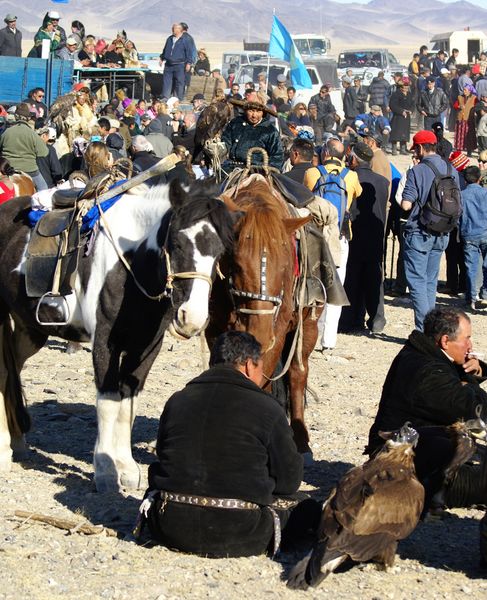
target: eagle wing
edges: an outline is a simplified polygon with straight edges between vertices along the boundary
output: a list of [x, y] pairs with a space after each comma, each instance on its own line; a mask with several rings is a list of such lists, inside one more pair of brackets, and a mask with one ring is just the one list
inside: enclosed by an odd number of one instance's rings
[[383, 461], [380, 455], [364, 464], [362, 468], [352, 469], [339, 484], [334, 502], [334, 512], [336, 520], [345, 528], [352, 533], [360, 536], [384, 533], [397, 540], [405, 537], [411, 533], [418, 523], [424, 503], [424, 489], [417, 479], [412, 469], [399, 462], [389, 460]]
[[58, 96], [51, 106], [49, 111], [48, 118], [49, 122], [55, 125], [58, 133], [62, 131], [64, 122], [68, 116], [76, 101], [76, 93], [71, 92], [62, 96]]
[[231, 118], [232, 114], [232, 107], [225, 101], [218, 101], [211, 104], [204, 108], [196, 124], [195, 144], [203, 146], [206, 140], [212, 139], [221, 134], [221, 133]]

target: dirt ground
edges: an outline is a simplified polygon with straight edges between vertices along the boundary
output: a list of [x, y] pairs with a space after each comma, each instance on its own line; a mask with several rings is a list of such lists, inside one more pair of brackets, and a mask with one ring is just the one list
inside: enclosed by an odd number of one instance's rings
[[[129, 537], [143, 491], [102, 495], [95, 492], [92, 481], [92, 451], [96, 434], [93, 375], [90, 353], [85, 350], [72, 355], [64, 353], [65, 343], [51, 339], [43, 350], [28, 362], [22, 376], [34, 424], [27, 438], [31, 448], [29, 458], [0, 479], [0, 598], [37, 600], [67, 598], [79, 600], [93, 598], [144, 600], [191, 598], [295, 598], [378, 599], [461, 598], [483, 599], [487, 597], [487, 571], [479, 569], [478, 526], [482, 513], [477, 510], [451, 510], [443, 520], [421, 523], [410, 538], [400, 543], [395, 566], [386, 574], [367, 564], [329, 577], [318, 589], [299, 593], [286, 589], [283, 577], [298, 556], [281, 554], [275, 562], [266, 557], [213, 560], [175, 553], [161, 547], [137, 546]], [[413, 314], [407, 300], [386, 298], [387, 325], [382, 335], [340, 335], [336, 349], [328, 354], [312, 353], [310, 384], [317, 394], [317, 400], [310, 399], [306, 414], [314, 453], [314, 464], [306, 469], [302, 489], [322, 499], [342, 474], [352, 466], [363, 462], [362, 452], [377, 406], [381, 389], [389, 365], [413, 327]], [[144, 473], [154, 458], [152, 450], [160, 414], [167, 397], [201, 371], [200, 341], [179, 342], [167, 337], [142, 394], [133, 433], [134, 454]], [[82, 523], [101, 524], [117, 532], [118, 538], [103, 534], [90, 536], [12, 517], [15, 510], [25, 510]], [[487, 351], [487, 314], [472, 314], [475, 350]], [[439, 295], [439, 304], [461, 304], [461, 299]]]

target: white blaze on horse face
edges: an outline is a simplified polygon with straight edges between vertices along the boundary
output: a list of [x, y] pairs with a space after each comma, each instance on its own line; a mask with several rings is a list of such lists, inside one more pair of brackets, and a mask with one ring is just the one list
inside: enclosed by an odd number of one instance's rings
[[[210, 284], [206, 280], [196, 278], [191, 280], [192, 284], [191, 292], [189, 297], [179, 308], [177, 312], [177, 329], [182, 333], [189, 336], [195, 335], [205, 327], [208, 319], [208, 306], [210, 290]], [[211, 277], [215, 262], [215, 256], [203, 256], [198, 249], [196, 239], [198, 235], [203, 233], [203, 229], [206, 228], [210, 230], [212, 234], [216, 235], [216, 231], [212, 225], [207, 221], [203, 221], [195, 224], [188, 228], [180, 231], [189, 239], [193, 247], [194, 271]]]

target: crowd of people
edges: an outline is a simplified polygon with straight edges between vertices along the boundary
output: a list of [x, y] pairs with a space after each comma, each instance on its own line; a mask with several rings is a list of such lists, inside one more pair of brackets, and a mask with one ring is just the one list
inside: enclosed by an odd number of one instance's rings
[[[457, 66], [455, 52], [448, 58], [440, 51], [431, 65], [425, 47], [415, 54], [406, 75], [397, 72], [391, 86], [381, 72], [364, 91], [360, 78], [342, 77], [343, 116], [332, 103], [329, 83], [304, 103], [284, 74], [278, 75], [276, 85], [271, 86], [265, 72], [243, 86], [211, 69], [205, 48], [197, 49], [185, 23], [175, 23], [159, 57], [164, 66], [162, 98], [130, 98], [122, 87], [107, 101], [85, 81], [75, 85], [67, 100], [47, 108], [44, 88], [34, 88], [23, 102], [7, 110], [0, 106], [0, 203], [13, 197], [7, 182], [12, 169], [30, 174], [39, 192], [65, 183], [76, 170], [91, 178], [129, 156], [136, 172], [142, 172], [173, 152], [180, 158], [177, 168], [147, 181], [152, 186], [176, 178], [185, 183], [210, 175], [217, 152], [224, 176], [245, 164], [249, 148], [265, 149], [272, 168], [314, 193], [315, 200], [308, 207], [326, 240], [351, 305], [342, 308], [327, 304], [320, 322], [319, 350], [334, 349], [339, 333], [382, 332], [386, 326], [384, 299], [384, 241], [391, 230], [400, 243], [393, 294], [403, 296], [408, 288], [413, 307], [416, 329], [398, 358], [404, 375], [391, 368], [368, 449], [377, 450], [377, 427], [398, 427], [408, 419], [413, 425], [450, 424], [455, 418], [470, 418], [479, 403], [485, 414], [487, 399], [477, 383], [487, 374], [487, 366], [472, 355], [470, 319], [463, 310], [435, 311], [440, 259], [446, 250], [452, 295], [464, 291], [465, 311], [482, 310], [487, 294], [487, 56], [471, 68]], [[284, 414], [262, 390], [262, 348], [250, 335], [234, 333], [223, 336], [213, 348], [210, 369], [167, 403], [160, 424], [157, 450], [159, 461], [149, 471], [150, 486], [144, 508], [153, 536], [171, 547], [211, 556], [240, 556], [264, 552], [282, 526], [284, 543], [294, 538], [296, 531], [316, 530], [321, 508], [296, 494], [302, 477], [302, 461], [297, 452]], [[57, 58], [99, 67], [140, 66], [135, 46], [122, 31], [110, 44], [86, 34], [82, 22], [73, 21], [68, 35], [59, 24], [59, 13], [49, 10], [35, 36], [30, 56], [38, 56], [46, 39]], [[198, 121], [210, 105], [231, 104], [232, 116], [222, 127], [220, 144], [211, 149], [197, 148], [195, 138]], [[239, 415], [234, 432], [240, 443], [222, 460], [215, 456], [211, 439], [224, 429], [222, 420]], [[21, 37], [14, 14], [7, 14], [0, 36], [0, 55], [21, 56]], [[203, 94], [194, 94], [189, 103], [183, 102], [191, 73], [215, 78], [215, 91], [209, 105]], [[419, 384], [414, 376], [426, 356], [435, 376], [421, 388], [423, 407], [409, 405]], [[445, 416], [439, 407], [443, 398], [430, 391], [440, 385], [445, 394], [455, 393], [462, 402]], [[386, 152], [412, 156], [409, 168], [401, 174]], [[208, 512], [207, 501], [224, 498], [226, 511]], [[263, 156], [255, 155], [253, 165], [262, 165]], [[453, 145], [447, 140], [446, 130], [455, 135]], [[413, 390], [406, 393], [402, 383], [407, 380]], [[207, 434], [197, 436], [204, 421]], [[472, 156], [478, 147], [478, 166]], [[446, 196], [450, 207], [440, 205]]]

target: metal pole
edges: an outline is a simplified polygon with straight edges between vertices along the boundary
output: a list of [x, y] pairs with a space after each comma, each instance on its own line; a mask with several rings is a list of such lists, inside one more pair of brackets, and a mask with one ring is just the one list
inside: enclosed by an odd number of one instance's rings
[[46, 91], [45, 89], [47, 107], [49, 108], [51, 104], [51, 98], [52, 76], [52, 53], [50, 52], [47, 60], [46, 67], [47, 72], [46, 79]]

